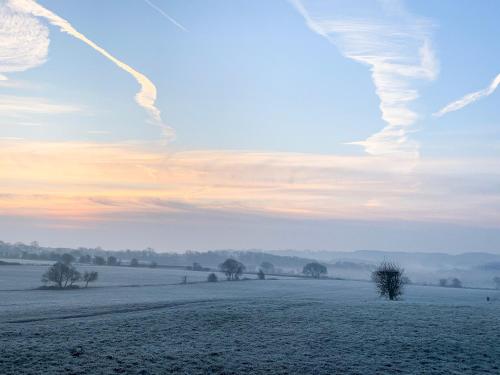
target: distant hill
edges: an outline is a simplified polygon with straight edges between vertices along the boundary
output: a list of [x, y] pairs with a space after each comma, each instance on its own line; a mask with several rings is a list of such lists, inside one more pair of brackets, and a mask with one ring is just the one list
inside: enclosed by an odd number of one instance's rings
[[293, 256], [272, 254], [260, 251], [217, 250], [204, 252], [192, 251], [181, 253], [163, 253], [157, 252], [152, 249], [140, 250], [126, 250], [112, 251], [99, 248], [85, 248], [81, 247], [77, 249], [44, 247], [34, 244], [29, 245], [21, 243], [12, 244], [0, 241], [0, 258], [57, 261], [61, 259], [61, 255], [67, 253], [73, 255], [76, 260], [85, 255], [98, 256], [105, 258], [112, 256], [127, 263], [134, 258], [142, 262], [150, 263], [154, 262], [159, 265], [180, 266], [190, 266], [197, 262], [204, 267], [216, 268], [228, 258], [233, 258], [245, 264], [248, 270], [252, 271], [258, 267], [264, 262], [269, 262], [275, 267], [277, 272], [301, 272], [303, 265], [316, 260], [309, 258], [304, 258]]
[[[127, 264], [134, 258], [144, 265], [153, 264], [160, 266], [191, 267], [196, 262], [202, 267], [216, 269], [226, 258], [233, 258], [245, 264], [248, 271], [256, 271], [263, 262], [271, 263], [275, 273], [284, 273], [297, 274], [301, 273], [303, 266], [309, 262], [318, 261], [326, 265], [329, 276], [345, 278], [369, 280], [371, 273], [378, 263], [384, 260], [389, 260], [399, 263], [406, 271], [408, 276], [415, 282], [437, 284], [440, 278], [460, 278], [467, 285], [486, 287], [492, 287], [494, 277], [500, 276], [500, 254], [473, 252], [454, 255], [436, 252], [432, 253], [396, 252], [369, 250], [362, 250], [350, 252], [316, 251], [282, 250], [226, 250], [174, 252], [162, 253], [149, 248], [144, 250], [126, 250], [112, 251], [99, 248], [59, 248], [43, 247], [35, 243], [29, 245], [21, 243], [12, 244], [0, 241], [0, 258], [32, 260], [39, 261], [59, 261], [63, 253], [69, 253], [78, 261], [84, 256], [94, 259], [98, 257], [106, 258], [112, 256], [118, 259], [118, 263]], [[90, 263], [88, 260], [81, 263]]]
[[283, 251], [273, 251], [270, 253], [304, 257], [308, 257], [331, 263], [339, 261], [366, 262], [370, 264], [376, 264], [384, 260], [391, 260], [413, 268], [440, 269], [467, 268], [478, 267], [485, 264], [491, 263], [500, 262], [500, 254], [495, 254], [480, 252], [471, 252], [454, 255], [445, 253], [434, 252], [430, 253], [423, 252], [419, 253], [415, 252], [396, 252], [373, 250], [362, 250], [350, 252], [318, 251], [306, 251], [287, 250]]

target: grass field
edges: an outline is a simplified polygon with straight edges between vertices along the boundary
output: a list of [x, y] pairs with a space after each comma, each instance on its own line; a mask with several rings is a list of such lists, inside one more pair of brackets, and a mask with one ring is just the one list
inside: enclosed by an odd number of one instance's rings
[[[89, 289], [58, 291], [20, 290], [31, 282], [37, 266], [19, 266], [13, 275], [12, 266], [0, 267], [0, 284], [0, 374], [159, 374], [172, 373], [195, 374], [494, 374], [500, 374], [500, 296], [493, 291], [414, 286], [408, 286], [403, 301], [391, 302], [378, 299], [371, 283], [335, 280], [312, 280], [300, 279], [203, 283], [165, 285], [170, 281], [180, 282], [180, 271], [161, 269], [137, 269], [137, 274], [129, 275], [130, 268], [100, 267], [101, 283]], [[192, 281], [204, 280], [206, 274], [193, 272]]]

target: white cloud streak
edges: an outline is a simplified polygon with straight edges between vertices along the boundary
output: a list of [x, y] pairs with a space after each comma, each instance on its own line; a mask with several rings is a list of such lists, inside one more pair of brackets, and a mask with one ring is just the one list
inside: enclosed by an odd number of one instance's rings
[[150, 1], [148, 0], [144, 0], [145, 3], [155, 10], [161, 15], [168, 20], [174, 25], [183, 31], [186, 32], [188, 31], [185, 27], [169, 15], [162, 9]]
[[500, 227], [500, 194], [496, 188], [500, 183], [500, 160], [493, 158], [471, 159], [422, 159], [412, 174], [401, 173], [398, 165], [406, 163], [391, 157], [371, 156], [345, 156], [275, 152], [202, 150], [167, 153], [158, 143], [134, 144], [130, 143], [78, 142], [57, 143], [24, 141], [10, 138], [0, 141], [0, 214], [33, 216], [39, 214], [43, 216], [57, 215], [65, 218], [87, 216], [97, 217], [112, 212], [116, 218], [123, 219], [131, 212], [140, 212], [152, 219], [156, 213], [163, 213], [189, 206], [204, 210], [222, 210], [239, 214], [251, 213], [296, 218], [371, 220], [407, 220], [474, 224]]
[[416, 85], [417, 80], [433, 80], [438, 72], [438, 65], [432, 49], [429, 34], [430, 24], [406, 12], [399, 1], [377, 1], [353, 2], [338, 0], [334, 1], [318, 0], [290, 0], [299, 13], [303, 16], [309, 28], [338, 47], [345, 57], [369, 66], [372, 74], [372, 78], [380, 104], [383, 119], [387, 124], [384, 128], [364, 141], [353, 143], [364, 147], [370, 155], [394, 155], [415, 160], [418, 156], [418, 144], [410, 140], [408, 136], [418, 118], [417, 114], [409, 105], [419, 97]]
[[433, 115], [439, 117], [440, 117], [450, 112], [456, 111], [462, 108], [494, 93], [500, 84], [500, 74], [498, 74], [488, 87], [484, 89], [468, 94], [457, 100], [447, 105], [440, 110]]
[[49, 35], [47, 27], [42, 24], [34, 17], [14, 11], [9, 6], [0, 6], [0, 83], [2, 87], [10, 87], [14, 83], [8, 83], [7, 78], [4, 74], [24, 71], [38, 66], [44, 63], [48, 54], [49, 40]]
[[81, 111], [80, 107], [72, 105], [53, 103], [43, 98], [2, 95], [0, 97], [0, 113], [4, 116], [10, 116], [17, 117], [21, 115], [46, 114], [66, 114]]
[[57, 27], [62, 31], [80, 40], [101, 54], [120, 68], [131, 75], [137, 81], [141, 88], [135, 97], [136, 102], [147, 111], [153, 123], [161, 127], [165, 136], [169, 139], [173, 137], [173, 130], [162, 121], [160, 111], [155, 105], [157, 94], [157, 89], [150, 79], [130, 66], [115, 57], [74, 28], [69, 22], [32, 0], [9, 0], [9, 6], [13, 9], [19, 12], [32, 15], [46, 19], [51, 24]]

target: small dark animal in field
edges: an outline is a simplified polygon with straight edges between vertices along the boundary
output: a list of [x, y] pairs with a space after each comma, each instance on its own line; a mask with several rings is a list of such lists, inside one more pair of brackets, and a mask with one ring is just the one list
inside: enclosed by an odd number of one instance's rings
[[486, 298], [487, 302], [491, 301], [490, 300], [490, 298], [488, 295]]
[[74, 357], [78, 357], [82, 355], [84, 352], [83, 348], [80, 346], [75, 346], [77, 347], [72, 347], [70, 350], [70, 354]]

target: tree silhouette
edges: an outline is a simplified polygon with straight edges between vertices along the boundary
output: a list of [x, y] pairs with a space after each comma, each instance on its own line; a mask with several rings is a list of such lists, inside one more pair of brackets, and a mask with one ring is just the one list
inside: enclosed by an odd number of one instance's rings
[[327, 268], [323, 265], [319, 263], [315, 262], [314, 262], [306, 264], [303, 268], [303, 274], [310, 277], [318, 279], [323, 275], [327, 275]]
[[245, 269], [245, 266], [241, 263], [233, 259], [229, 258], [220, 265], [219, 268], [226, 276], [228, 280], [239, 280], [239, 278], [243, 273]]

